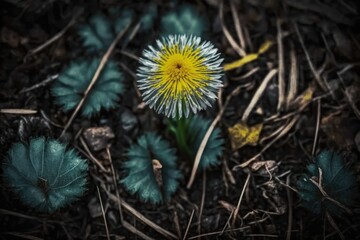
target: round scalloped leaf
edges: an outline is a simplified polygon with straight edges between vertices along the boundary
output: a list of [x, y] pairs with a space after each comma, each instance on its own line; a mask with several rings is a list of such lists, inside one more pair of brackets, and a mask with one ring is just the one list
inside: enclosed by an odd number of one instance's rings
[[140, 21], [140, 27], [139, 31], [143, 32], [147, 32], [148, 31], [153, 27], [155, 19], [157, 15], [157, 6], [154, 4], [150, 4], [143, 15], [141, 16]]
[[334, 200], [347, 207], [353, 204], [357, 194], [356, 191], [356, 180], [354, 176], [345, 166], [340, 155], [331, 151], [322, 151], [316, 158], [315, 163], [307, 166], [308, 170], [308, 174], [303, 176], [297, 183], [300, 197], [302, 201], [301, 205], [316, 214], [319, 214], [327, 211], [331, 214], [341, 215], [345, 213], [345, 209], [341, 207], [337, 204], [325, 197], [316, 185], [309, 179], [313, 178], [317, 183], [319, 180], [319, 167], [322, 171], [322, 187], [328, 196]]
[[[211, 123], [211, 119], [206, 119], [198, 115], [196, 115], [187, 119], [183, 118], [173, 121], [173, 123], [170, 123], [170, 129], [173, 134], [175, 134], [178, 146], [181, 150], [184, 153], [193, 159], [195, 159], [198, 149]], [[219, 158], [221, 157], [223, 150], [222, 146], [224, 143], [224, 139], [221, 137], [219, 128], [215, 128], [211, 134], [209, 138], [206, 146], [201, 157], [199, 166], [199, 170], [203, 170], [211, 166], [215, 166], [219, 164]]]
[[118, 33], [124, 30], [125, 27], [131, 23], [134, 17], [134, 12], [132, 9], [128, 8], [125, 8], [120, 11], [118, 16], [116, 18], [114, 22], [114, 29], [116, 33]]
[[112, 28], [112, 24], [109, 19], [105, 16], [101, 14], [96, 14], [90, 18], [87, 24], [83, 25], [79, 28], [78, 33], [83, 40], [83, 44], [87, 49], [88, 51], [92, 52], [101, 51], [105, 51], [109, 46], [114, 39], [115, 35]]
[[[98, 67], [100, 60], [96, 58], [88, 60], [81, 60], [73, 62], [61, 73], [55, 82], [52, 87], [52, 93], [56, 98], [56, 103], [62, 106], [64, 111], [68, 111], [77, 107], [92, 79]], [[95, 84], [90, 91], [82, 107], [82, 115], [86, 117], [90, 117], [99, 112], [101, 108], [108, 110], [116, 107], [119, 96], [124, 91], [123, 80], [123, 76], [115, 63], [111, 60], [107, 62]]]
[[164, 35], [173, 34], [184, 34], [201, 36], [204, 31], [206, 22], [204, 18], [200, 16], [196, 9], [192, 5], [184, 4], [176, 11], [169, 12], [169, 13], [162, 17], [161, 21], [162, 31]]
[[[138, 138], [137, 144], [133, 144], [130, 148], [127, 155], [128, 159], [123, 166], [127, 175], [121, 182], [129, 192], [133, 194], [137, 193], [141, 201], [156, 204], [170, 199], [172, 194], [178, 189], [178, 180], [182, 177], [181, 172], [177, 170], [176, 161], [175, 149], [171, 148], [168, 142], [152, 132], [148, 132]], [[160, 186], [154, 174], [153, 167], [153, 160], [158, 160], [162, 166], [161, 171], [162, 186]]]
[[6, 183], [18, 194], [20, 198], [25, 204], [38, 210], [38, 211], [51, 213], [81, 197], [85, 191], [86, 179], [88, 166], [87, 161], [80, 158], [74, 150], [67, 150], [65, 145], [55, 140], [40, 137], [32, 139], [27, 145], [20, 143], [13, 144], [8, 153], [7, 161], [4, 166], [4, 178]]

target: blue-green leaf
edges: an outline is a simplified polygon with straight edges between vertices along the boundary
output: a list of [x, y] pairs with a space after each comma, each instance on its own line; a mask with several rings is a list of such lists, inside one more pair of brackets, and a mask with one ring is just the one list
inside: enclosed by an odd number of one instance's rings
[[145, 32], [149, 31], [153, 26], [154, 25], [154, 21], [157, 15], [157, 7], [155, 4], [151, 4], [143, 15], [141, 16], [140, 21], [140, 31]]
[[319, 183], [319, 168], [322, 172], [322, 186], [321, 186], [328, 196], [329, 197], [346, 207], [350, 207], [354, 202], [357, 195], [356, 188], [356, 180], [354, 176], [345, 166], [341, 157], [338, 153], [330, 151], [322, 151], [316, 158], [315, 163], [307, 166], [309, 174], [305, 175], [299, 180], [297, 184], [299, 191], [299, 195], [302, 201], [301, 205], [316, 214], [324, 213], [326, 210], [331, 214], [339, 215], [344, 214], [346, 210], [327, 198], [310, 179], [312, 179]]
[[[127, 155], [128, 159], [123, 165], [125, 171], [127, 175], [121, 182], [129, 192], [133, 194], [137, 193], [141, 201], [148, 202], [155, 204], [165, 201], [168, 201], [173, 193], [177, 190], [179, 180], [182, 176], [179, 170], [177, 170], [176, 161], [175, 149], [171, 148], [168, 142], [164, 140], [153, 132], [149, 132], [138, 138], [137, 144], [133, 144], [130, 148]], [[161, 171], [163, 186], [160, 186], [154, 175], [152, 161], [156, 159], [159, 161], [162, 166]]]
[[[81, 100], [95, 73], [99, 64], [100, 60], [96, 58], [88, 60], [81, 60], [73, 62], [59, 75], [59, 77], [52, 86], [52, 93], [56, 98], [56, 103], [62, 106], [64, 111], [68, 111], [74, 109]], [[89, 93], [82, 107], [82, 115], [86, 117], [90, 117], [99, 112], [101, 108], [108, 110], [116, 107], [119, 96], [124, 91], [123, 80], [123, 76], [115, 63], [111, 60], [107, 62], [95, 84]]]
[[97, 14], [90, 18], [87, 24], [83, 25], [79, 28], [78, 33], [83, 40], [83, 44], [87, 49], [88, 51], [92, 52], [101, 51], [105, 51], [109, 46], [115, 37], [110, 20], [105, 16], [101, 14]]
[[184, 34], [201, 36], [204, 32], [206, 20], [202, 17], [192, 5], [186, 5], [188, 4], [180, 6], [177, 11], [172, 11], [162, 17], [161, 21], [162, 31], [163, 35], [174, 34]]
[[67, 150], [65, 145], [55, 140], [40, 137], [40, 138], [31, 139], [27, 145], [20, 143], [14, 143], [9, 151], [6, 163], [4, 166], [4, 175], [5, 181], [19, 196], [23, 203], [40, 211], [50, 213], [72, 202], [81, 196], [85, 193], [86, 178], [88, 166], [87, 162], [79, 157], [74, 150]]

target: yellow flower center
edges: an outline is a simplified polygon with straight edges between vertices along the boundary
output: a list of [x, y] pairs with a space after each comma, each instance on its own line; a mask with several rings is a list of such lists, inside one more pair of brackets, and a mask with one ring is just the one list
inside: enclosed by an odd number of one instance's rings
[[199, 89], [206, 87], [210, 79], [209, 75], [211, 72], [203, 63], [203, 59], [200, 54], [200, 50], [194, 49], [190, 46], [186, 46], [182, 50], [177, 44], [168, 48], [163, 49], [158, 59], [155, 59], [159, 66], [158, 72], [154, 76], [154, 87], [158, 89], [158, 93], [164, 97], [163, 101], [169, 100], [169, 97], [177, 99], [186, 99], [186, 96], [191, 95], [201, 95], [201, 91]]

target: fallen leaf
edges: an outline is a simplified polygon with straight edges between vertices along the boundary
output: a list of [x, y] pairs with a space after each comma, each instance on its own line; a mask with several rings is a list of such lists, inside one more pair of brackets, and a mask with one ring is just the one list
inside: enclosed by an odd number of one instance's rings
[[261, 132], [263, 127], [262, 123], [249, 127], [246, 123], [240, 122], [229, 128], [228, 131], [230, 136], [231, 144], [233, 150], [238, 149], [246, 145], [250, 145], [253, 146], [257, 145], [257, 144], [259, 140], [259, 136]]
[[261, 161], [255, 162], [250, 165], [250, 169], [255, 172], [264, 167], [266, 171], [267, 170], [271, 172], [277, 167], [277, 165], [276, 161], [272, 160], [269, 160], [265, 161]]
[[292, 103], [291, 102], [289, 107], [293, 109], [300, 109], [301, 112], [312, 100], [314, 95], [315, 87], [314, 85], [310, 85], [302, 94], [300, 94]]
[[273, 42], [269, 41], [266, 41], [266, 42], [262, 44], [257, 53], [252, 53], [247, 55], [242, 58], [231, 63], [225, 64], [224, 65], [224, 71], [228, 71], [233, 69], [242, 67], [244, 65], [257, 59], [260, 55], [264, 53], [272, 46]]

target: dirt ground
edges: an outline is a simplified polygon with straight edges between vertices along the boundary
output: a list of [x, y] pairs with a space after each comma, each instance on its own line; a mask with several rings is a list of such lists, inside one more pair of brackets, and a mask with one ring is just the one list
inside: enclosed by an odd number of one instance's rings
[[[158, 205], [141, 202], [136, 195], [129, 194], [118, 181], [126, 176], [121, 165], [126, 159], [126, 151], [145, 131], [156, 131], [175, 146], [175, 142], [166, 130], [166, 117], [158, 114], [144, 105], [136, 87], [136, 73], [142, 50], [159, 38], [162, 30], [161, 19], [167, 12], [176, 10], [183, 2], [179, 1], [130, 1], [100, 0], [82, 1], [60, 0], [43, 1], [37, 0], [0, 0], [0, 156], [3, 163], [11, 144], [42, 135], [62, 140], [78, 150], [81, 156], [89, 160], [89, 169], [87, 190], [84, 196], [74, 203], [51, 214], [40, 213], [24, 205], [10, 188], [0, 179], [0, 239], [305, 239], [360, 239], [360, 201], [349, 207], [351, 214], [340, 216], [317, 215], [303, 208], [297, 190], [297, 183], [317, 154], [323, 150], [330, 149], [342, 155], [347, 168], [360, 180], [360, 30], [360, 7], [357, 0], [285, 0], [206, 0], [188, 1], [206, 21], [203, 38], [212, 42], [220, 51], [225, 64], [256, 54], [255, 59], [233, 69], [225, 71], [218, 101], [210, 108], [199, 113], [216, 122], [225, 141], [220, 165], [197, 174], [191, 187], [187, 187], [192, 173], [194, 159], [179, 157], [178, 165], [184, 176], [170, 202]], [[126, 91], [118, 102], [119, 107], [100, 113], [89, 119], [79, 116], [71, 120], [72, 111], [64, 113], [55, 102], [50, 90], [59, 73], [72, 60], [86, 55], [77, 29], [96, 13], [110, 14], [111, 9], [122, 9], [126, 7], [134, 9], [135, 15], [123, 38], [119, 40], [111, 55], [123, 72]], [[230, 129], [240, 121], [251, 127], [262, 125], [257, 141], [249, 141], [236, 148]], [[105, 135], [101, 140], [109, 147], [96, 151], [86, 144], [90, 141], [83, 133], [87, 130], [107, 126], [113, 135], [109, 140]], [[141, 32], [137, 25], [150, 4], [158, 9], [150, 32]], [[269, 49], [259, 52], [264, 43], [270, 43]], [[68, 122], [70, 126], [62, 133]]]

